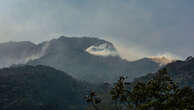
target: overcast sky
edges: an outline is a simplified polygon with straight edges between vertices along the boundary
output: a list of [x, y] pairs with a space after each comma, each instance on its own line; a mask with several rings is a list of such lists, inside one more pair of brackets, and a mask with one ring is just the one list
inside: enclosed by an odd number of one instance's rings
[[194, 0], [0, 0], [0, 42], [28, 40], [35, 42], [39, 42], [44, 40], [48, 40], [59, 35], [63, 34], [67, 36], [83, 36], [98, 37], [110, 40], [116, 43], [120, 47], [121, 51], [125, 52], [126, 56], [138, 57], [147, 56], [152, 56], [162, 54], [166, 54], [183, 58], [194, 54]]

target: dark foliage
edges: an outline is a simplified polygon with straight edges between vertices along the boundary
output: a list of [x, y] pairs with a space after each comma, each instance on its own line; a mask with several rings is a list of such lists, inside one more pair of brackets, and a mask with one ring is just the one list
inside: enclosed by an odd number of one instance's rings
[[46, 66], [18, 66], [20, 67], [15, 67], [0, 69], [0, 110], [79, 110], [83, 108], [84, 107], [84, 103], [82, 101], [82, 97], [85, 91], [86, 87], [86, 85], [88, 84], [77, 81], [70, 76], [63, 72]]
[[[193, 110], [194, 108], [194, 92], [191, 88], [187, 87], [179, 88], [171, 79], [168, 74], [166, 69], [161, 69], [154, 77], [154, 78], [148, 81], [144, 82], [140, 82], [136, 84], [133, 88], [130, 88], [129, 83], [126, 83], [126, 79], [125, 77], [121, 77], [113, 87], [110, 93], [114, 102], [114, 109], [106, 109], [102, 108], [102, 110], [153, 110]], [[100, 109], [95, 109], [98, 110]]]

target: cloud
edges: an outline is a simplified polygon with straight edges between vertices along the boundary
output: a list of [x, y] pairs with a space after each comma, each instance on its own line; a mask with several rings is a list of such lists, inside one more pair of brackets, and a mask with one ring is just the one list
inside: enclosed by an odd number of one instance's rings
[[162, 0], [158, 1], [154, 0], [87, 0], [13, 0], [7, 0], [5, 1], [1, 1], [0, 6], [0, 41], [2, 42], [12, 40], [30, 40], [36, 42], [51, 39], [54, 33], [63, 33], [64, 35], [77, 36], [88, 36], [101, 37], [105, 39], [110, 39], [116, 41], [121, 45], [131, 51], [129, 54], [136, 58], [148, 54], [154, 55], [167, 52], [177, 54], [177, 56], [186, 57], [194, 54], [191, 50], [194, 49], [193, 43], [194, 39], [194, 34], [193, 30], [194, 26], [194, 20], [193, 10], [194, 1], [190, 0], [186, 1], [180, 0]]
[[98, 45], [93, 45], [86, 49], [86, 53], [87, 52], [90, 54], [98, 56], [106, 56], [104, 57], [109, 56], [119, 56], [118, 52], [116, 51], [114, 47], [112, 47], [112, 45], [105, 43]]

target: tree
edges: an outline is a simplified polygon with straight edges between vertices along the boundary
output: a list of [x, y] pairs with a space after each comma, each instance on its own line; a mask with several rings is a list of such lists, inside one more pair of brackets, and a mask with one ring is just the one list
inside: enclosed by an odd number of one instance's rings
[[101, 102], [101, 98], [97, 96], [95, 92], [91, 91], [89, 95], [87, 96], [85, 96], [86, 102], [90, 104], [94, 107], [95, 110], [99, 110], [99, 109], [96, 105], [100, 103]]
[[174, 83], [168, 75], [166, 68], [161, 70], [159, 70], [153, 78], [153, 79], [146, 82], [138, 82], [134, 87], [130, 87], [130, 83], [126, 82], [126, 78], [121, 76], [119, 80], [117, 82], [112, 88], [110, 93], [112, 97], [112, 99], [115, 103], [114, 104], [116, 110], [193, 110], [194, 108], [194, 93], [192, 89], [188, 87], [180, 88]]

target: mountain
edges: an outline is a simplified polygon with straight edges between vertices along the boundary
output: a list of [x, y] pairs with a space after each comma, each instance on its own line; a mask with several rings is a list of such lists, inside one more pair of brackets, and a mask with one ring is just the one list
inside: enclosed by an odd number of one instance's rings
[[70, 76], [63, 72], [50, 67], [38, 65], [39, 66], [31, 66], [26, 65], [22, 66], [19, 66], [1, 69], [0, 70], [0, 110], [79, 110], [83, 108], [81, 107], [84, 107], [83, 95], [85, 92], [87, 85], [86, 83], [77, 81]]
[[[168, 72], [170, 77], [179, 85], [182, 87], [187, 86], [194, 88], [194, 57], [190, 57], [192, 56], [188, 57], [185, 61], [175, 61], [166, 65], [164, 68], [166, 68]], [[146, 81], [151, 79], [155, 74], [150, 74], [146, 75], [136, 79], [135, 82], [140, 81]]]
[[4, 67], [8, 67], [14, 64], [24, 64], [31, 60], [34, 60], [39, 58], [43, 56], [46, 51], [48, 44], [46, 43], [41, 43], [37, 45], [31, 42], [27, 41], [23, 41], [19, 42], [13, 42], [1, 43], [0, 46], [0, 68]]
[[31, 57], [30, 56], [34, 55], [34, 54], [38, 53], [36, 45], [30, 42], [22, 41], [24, 42], [12, 42], [4, 43], [0, 44], [0, 67], [4, 67], [9, 66], [13, 64], [18, 64], [27, 62], [27, 59]]
[[166, 66], [167, 69], [170, 74], [170, 75], [173, 79], [174, 80], [180, 85], [183, 86], [189, 86], [193, 88], [194, 88], [194, 59], [193, 57], [189, 57], [184, 61], [178, 61], [171, 63]]
[[[62, 36], [59, 38], [37, 44], [27, 43], [26, 42], [27, 46], [20, 42], [15, 43], [13, 45], [5, 44], [11, 47], [0, 49], [0, 53], [3, 52], [4, 54], [0, 56], [0, 62], [2, 59], [5, 61], [13, 60], [16, 64], [20, 64], [21, 62], [25, 64], [32, 65], [47, 65], [66, 72], [71, 73], [70, 75], [78, 79], [85, 80], [93, 83], [97, 83], [106, 81], [111, 82], [118, 78], [122, 74], [129, 76], [129, 80], [133, 80], [136, 77], [141, 76], [145, 73], [153, 72], [160, 68], [160, 64], [156, 62], [149, 58], [146, 58], [131, 62], [126, 60], [122, 59], [116, 49], [112, 43], [101, 39], [96, 38], [82, 37], [78, 38], [72, 37], [66, 37]], [[12, 56], [22, 56], [13, 59]], [[9, 52], [1, 50], [9, 50]], [[9, 56], [5, 58], [1, 56]], [[15, 45], [20, 45], [19, 48]], [[31, 47], [31, 49], [27, 48]], [[8, 55], [12, 55], [11, 57]]]
[[122, 59], [117, 53], [117, 51], [113, 44], [107, 41], [96, 38], [90, 38], [86, 37], [78, 38], [60, 37], [59, 39], [55, 39], [48, 42], [46, 42], [50, 44], [49, 45], [46, 52], [44, 56], [38, 59], [28, 62], [28, 64], [33, 65], [48, 65], [64, 71], [68, 73], [72, 73], [71, 75], [76, 78], [77, 78], [91, 82], [95, 82], [95, 83], [107, 81], [111, 82], [113, 81], [121, 75], [119, 74], [128, 74], [129, 78], [129, 80], [131, 80], [135, 77], [139, 76], [144, 75], [143, 73], [147, 72], [151, 72], [155, 71], [159, 68], [159, 64], [149, 59], [142, 59], [137, 61], [131, 62]]

